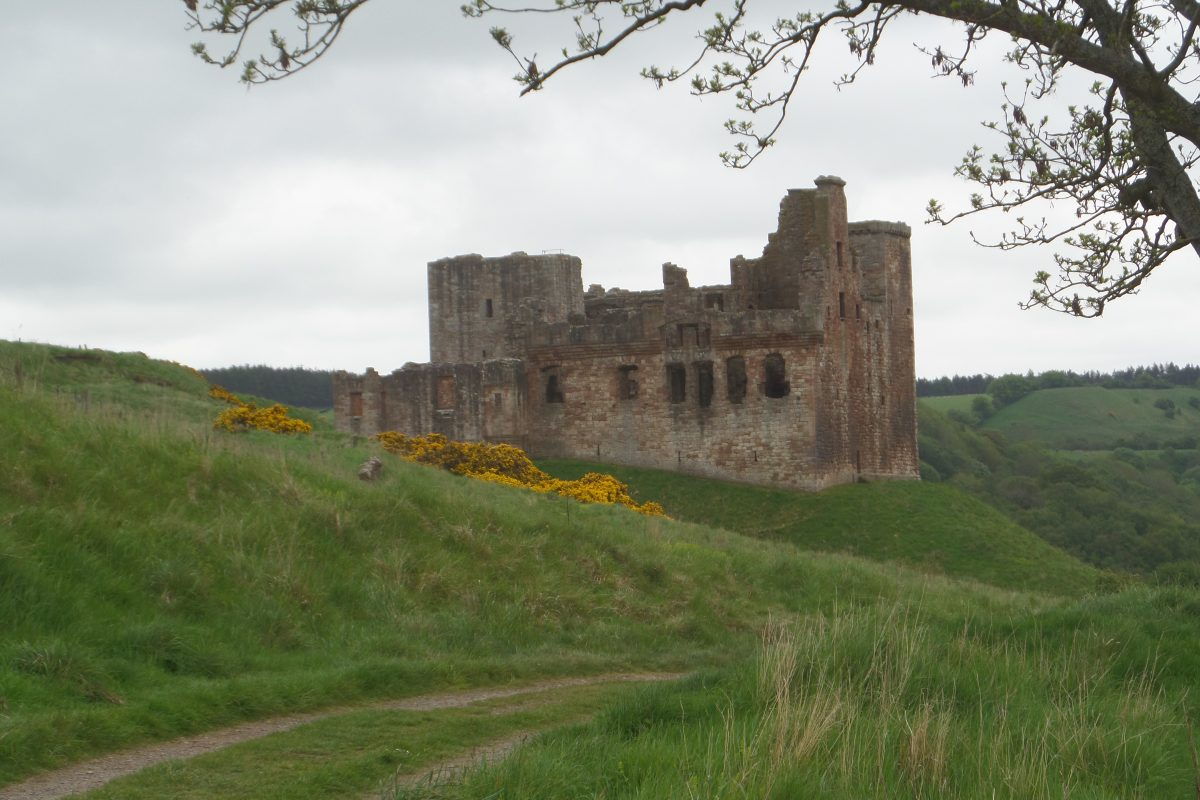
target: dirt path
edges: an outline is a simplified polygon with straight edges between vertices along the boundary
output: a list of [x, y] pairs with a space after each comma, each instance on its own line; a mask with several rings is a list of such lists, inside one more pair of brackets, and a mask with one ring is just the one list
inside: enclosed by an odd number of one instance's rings
[[509, 734], [502, 738], [480, 745], [453, 757], [422, 767], [414, 772], [397, 776], [379, 789], [364, 796], [363, 800], [374, 800], [388, 796], [400, 787], [425, 786], [435, 786], [457, 781], [471, 768], [503, 759], [527, 741], [540, 734], [561, 727], [590, 719], [590, 715], [544, 727], [519, 731]]
[[[190, 758], [238, 743], [294, 728], [313, 721], [353, 711], [370, 710], [420, 711], [462, 707], [489, 700], [572, 687], [609, 683], [671, 680], [683, 676], [678, 673], [614, 673], [591, 676], [550, 679], [526, 685], [430, 694], [357, 706], [346, 706], [314, 712], [276, 717], [242, 724], [172, 741], [144, 746], [104, 756], [34, 776], [22, 782], [0, 788], [0, 800], [55, 800], [95, 789], [113, 780], [165, 761]], [[443, 762], [438, 769], [454, 768], [452, 762]], [[476, 751], [467, 763], [474, 763], [481, 751]], [[528, 734], [516, 738], [510, 750]]]

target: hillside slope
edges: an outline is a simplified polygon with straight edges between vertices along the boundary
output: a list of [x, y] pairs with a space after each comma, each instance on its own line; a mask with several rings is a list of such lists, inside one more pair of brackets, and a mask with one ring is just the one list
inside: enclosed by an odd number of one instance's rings
[[[1200, 435], [1200, 389], [1190, 388], [1155, 389], [1108, 389], [1097, 387], [1073, 387], [1035, 391], [999, 410], [983, 424], [983, 429], [996, 431], [1013, 441], [1037, 441], [1051, 448], [1091, 450], [1124, 447], [1151, 449], [1167, 446], [1195, 448]], [[1167, 402], [1175, 408], [1173, 416], [1155, 404]]]
[[953, 486], [924, 482], [900, 481], [840, 486], [817, 493], [804, 493], [720, 481], [654, 470], [562, 460], [538, 462], [557, 477], [573, 478], [591, 470], [610, 472], [629, 484], [638, 497], [656, 499], [676, 518], [704, 523], [751, 536], [787, 542], [806, 550], [845, 552], [881, 561], [893, 561], [928, 571], [980, 580], [1000, 586], [1074, 595], [1095, 588], [1102, 574], [1018, 526], [992, 507]]
[[[85, 755], [250, 718], [356, 698], [410, 694], [424, 689], [628, 667], [675, 667], [726, 662], [749, 652], [766, 619], [924, 593], [952, 607], [1030, 609], [1053, 602], [1047, 597], [1002, 591], [971, 582], [953, 582], [855, 558], [804, 553], [789, 545], [481, 483], [389, 459], [382, 480], [369, 485], [355, 479], [356, 466], [373, 450], [332, 433], [301, 438], [213, 432], [209, 420], [222, 408], [186, 368], [147, 362], [141, 355], [109, 355], [83, 362], [54, 358], [58, 351], [6, 347], [0, 354], [20, 357], [0, 363], [0, 657], [0, 782]], [[126, 381], [126, 371], [154, 366], [156, 381]]]

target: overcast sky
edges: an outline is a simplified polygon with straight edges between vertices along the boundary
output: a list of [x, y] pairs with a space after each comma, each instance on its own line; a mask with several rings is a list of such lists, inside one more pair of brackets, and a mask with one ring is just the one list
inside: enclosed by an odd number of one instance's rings
[[[1148, 362], [1200, 362], [1194, 333], [1200, 262], [1186, 252], [1161, 269], [1138, 296], [1117, 303], [1097, 322], [1017, 309], [1048, 253], [987, 251], [971, 244], [969, 231], [995, 231], [1000, 220], [971, 220], [945, 228], [922, 224], [930, 196], [960, 205], [971, 190], [951, 173], [970, 143], [989, 141], [978, 123], [998, 116], [999, 45], [980, 61], [976, 87], [929, 78], [928, 61], [912, 43], [952, 43], [947, 30], [925, 17], [905, 21], [875, 66], [856, 85], [838, 92], [831, 78], [847, 68], [843, 43], [830, 38], [819, 68], [807, 76], [781, 142], [747, 171], [726, 170], [716, 156], [731, 144], [719, 125], [732, 110], [721, 98], [697, 101], [681, 87], [660, 91], [636, 75], [642, 65], [683, 60], [705, 18], [681, 18], [606, 60], [573, 68], [536, 94], [518, 100], [513, 61], [490, 41], [485, 22], [462, 19], [458, 0], [375, 0], [355, 15], [338, 45], [315, 68], [278, 83], [246, 91], [233, 73], [204, 65], [191, 54], [181, 2], [44, 0], [6, 7], [0, 90], [0, 337], [143, 352], [203, 368], [244, 363], [390, 371], [407, 361], [428, 361], [425, 264], [447, 255], [561, 249], [583, 258], [584, 282], [633, 289], [660, 288], [663, 261], [686, 267], [693, 285], [728, 282], [729, 257], [760, 254], [787, 188], [808, 187], [820, 173], [844, 177], [851, 219], [902, 220], [912, 225], [918, 374], [1115, 368]], [[518, 17], [505, 22], [530, 51], [553, 53], [553, 38]]]

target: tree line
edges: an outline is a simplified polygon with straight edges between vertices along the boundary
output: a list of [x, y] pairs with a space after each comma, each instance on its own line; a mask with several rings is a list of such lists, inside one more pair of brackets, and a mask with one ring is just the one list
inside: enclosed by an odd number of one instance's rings
[[1087, 386], [1100, 386], [1104, 388], [1139, 389], [1170, 388], [1176, 386], [1200, 386], [1200, 365], [1188, 364], [1181, 366], [1169, 363], [1132, 367], [1111, 372], [1059, 370], [1050, 370], [1040, 373], [1028, 372], [1024, 374], [1010, 373], [999, 376], [984, 374], [944, 376], [932, 379], [922, 378], [917, 379], [917, 397], [927, 397], [970, 394], [999, 394], [1007, 397], [1015, 392], [1020, 395], [1039, 389]]
[[222, 368], [199, 370], [209, 381], [237, 393], [254, 395], [289, 405], [321, 410], [332, 408], [332, 371], [311, 369], [300, 367], [278, 368], [260, 364], [233, 366]]

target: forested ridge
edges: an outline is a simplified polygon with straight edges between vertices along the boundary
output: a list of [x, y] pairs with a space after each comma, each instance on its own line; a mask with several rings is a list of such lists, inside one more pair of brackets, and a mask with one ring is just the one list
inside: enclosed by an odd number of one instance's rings
[[280, 368], [260, 364], [233, 366], [221, 368], [199, 370], [208, 380], [232, 391], [259, 396], [290, 405], [318, 409], [332, 408], [332, 371], [296, 367]]
[[1030, 382], [1033, 389], [1060, 388], [1082, 386], [1101, 386], [1105, 388], [1168, 388], [1174, 386], [1196, 386], [1200, 380], [1200, 365], [1188, 364], [1181, 366], [1169, 363], [1131, 367], [1111, 372], [1060, 370], [1050, 370], [1039, 373], [1028, 372], [1023, 375], [1012, 373], [999, 376], [986, 373], [946, 376], [935, 378], [917, 378], [917, 397], [925, 397], [988, 393], [992, 382], [999, 378], [1020, 377]]

